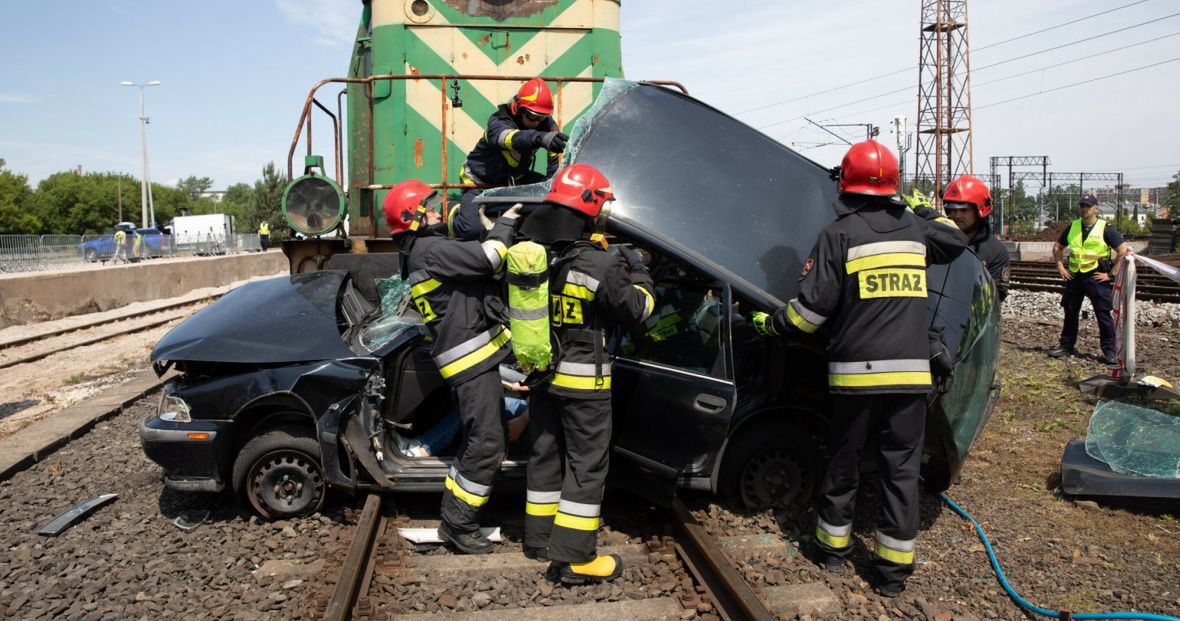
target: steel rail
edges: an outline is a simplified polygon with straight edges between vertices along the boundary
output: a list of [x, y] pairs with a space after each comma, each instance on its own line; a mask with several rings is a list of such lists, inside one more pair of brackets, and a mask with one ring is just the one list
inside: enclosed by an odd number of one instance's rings
[[325, 621], [345, 621], [351, 618], [353, 606], [357, 603], [363, 587], [367, 585], [372, 566], [371, 559], [377, 534], [383, 522], [382, 511], [382, 498], [377, 494], [369, 494], [366, 498], [353, 540], [323, 617]]
[[215, 294], [204, 298], [178, 302], [140, 311], [124, 314], [119, 316], [58, 329], [51, 331], [0, 342], [0, 350], [11, 348], [39, 340], [110, 324], [153, 314], [176, 308], [202, 303], [208, 300], [215, 300], [225, 294]]
[[143, 331], [173, 322], [185, 317], [181, 315], [139, 325], [113, 333], [89, 339], [9, 361], [0, 362], [0, 369], [7, 368], [40, 360], [55, 354], [91, 345], [115, 338]]
[[696, 520], [677, 496], [672, 505], [673, 522], [678, 532], [675, 545], [678, 555], [700, 585], [704, 587], [719, 616], [727, 621], [773, 621], [775, 616], [762, 602], [724, 554], [715, 538], [709, 536], [702, 525]]

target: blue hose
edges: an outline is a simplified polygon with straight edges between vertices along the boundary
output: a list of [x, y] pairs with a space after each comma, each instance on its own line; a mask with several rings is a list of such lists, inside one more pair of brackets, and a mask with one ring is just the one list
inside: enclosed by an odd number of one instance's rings
[[991, 544], [981, 526], [974, 518], [945, 495], [940, 493], [939, 497], [964, 519], [969, 521], [974, 527], [986, 550], [991, 564], [1002, 587], [1017, 604], [1033, 612], [1048, 617], [1062, 619], [1092, 620], [1101, 619], [1136, 619], [1160, 621], [1180, 621], [1178, 617], [1148, 613], [1128, 612], [1074, 613], [1066, 611], [1053, 611], [1037, 606], [1026, 600], [1015, 591], [1007, 580], [1000, 566]]

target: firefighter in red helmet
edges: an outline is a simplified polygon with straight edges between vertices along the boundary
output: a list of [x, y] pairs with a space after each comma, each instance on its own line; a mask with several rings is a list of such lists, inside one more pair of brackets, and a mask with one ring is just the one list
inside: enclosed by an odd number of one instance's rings
[[[468, 156], [461, 173], [461, 181], [465, 184], [497, 187], [532, 184], [553, 176], [559, 166], [559, 154], [563, 152], [569, 137], [559, 130], [553, 118], [554, 107], [552, 92], [543, 78], [533, 78], [524, 83], [510, 102], [500, 105], [488, 120], [485, 132]], [[449, 232], [458, 239], [477, 239], [483, 231], [475, 199], [483, 190], [468, 189], [463, 192], [461, 202], [448, 215]], [[536, 153], [541, 150], [548, 152], [546, 174], [542, 175], [533, 170]]]
[[985, 266], [995, 282], [999, 301], [1003, 301], [1008, 295], [1010, 275], [1010, 257], [1005, 247], [992, 234], [988, 219], [993, 207], [989, 188], [980, 180], [974, 176], [966, 175], [953, 180], [947, 187], [943, 196], [943, 207], [949, 217], [967, 236], [969, 245]]
[[[639, 325], [651, 315], [654, 305], [652, 281], [638, 251], [621, 245], [618, 256], [589, 241], [594, 232], [602, 232], [609, 212], [607, 205], [614, 197], [606, 176], [587, 164], [574, 164], [558, 172], [544, 203], [524, 218], [519, 234], [544, 247], [548, 268], [538, 276], [548, 280], [550, 330], [555, 347], [549, 377], [530, 391], [530, 434], [533, 446], [528, 464], [524, 554], [530, 558], [552, 560], [551, 576], [569, 584], [613, 580], [623, 572], [618, 555], [599, 556], [595, 548], [607, 471], [612, 419], [611, 400], [611, 361], [606, 349], [606, 338], [618, 323]], [[510, 306], [509, 313], [515, 319], [523, 310]], [[512, 287], [514, 273], [507, 275]]]
[[841, 163], [835, 221], [822, 231], [803, 269], [799, 295], [773, 314], [753, 313], [754, 328], [763, 335], [825, 332], [828, 336], [828, 377], [832, 408], [830, 460], [817, 504], [816, 548], [819, 563], [828, 570], [841, 572], [852, 546], [851, 534], [861, 452], [870, 434], [877, 439], [882, 495], [872, 556], [877, 592], [894, 598], [904, 589], [904, 582], [913, 570], [914, 546], [918, 525], [918, 478], [923, 442], [927, 393], [932, 389], [925, 267], [930, 263], [949, 261], [962, 252], [967, 240], [951, 221], [924, 205], [911, 210], [898, 198], [899, 174], [897, 158], [879, 143], [871, 140], [852, 145]]
[[393, 187], [382, 202], [385, 220], [401, 254], [401, 278], [410, 285], [412, 301], [420, 313], [432, 342], [432, 357], [440, 373], [453, 390], [464, 430], [455, 459], [445, 482], [438, 536], [463, 553], [478, 554], [490, 552], [493, 544], [479, 531], [478, 512], [487, 501], [505, 452], [505, 435], [501, 422], [502, 390], [498, 366], [511, 350], [500, 284], [493, 277], [501, 272], [507, 247], [513, 243], [515, 222], [520, 207], [509, 209], [490, 231], [485, 241], [457, 241], [444, 235], [435, 210], [441, 199], [438, 192], [420, 181], [408, 179]]

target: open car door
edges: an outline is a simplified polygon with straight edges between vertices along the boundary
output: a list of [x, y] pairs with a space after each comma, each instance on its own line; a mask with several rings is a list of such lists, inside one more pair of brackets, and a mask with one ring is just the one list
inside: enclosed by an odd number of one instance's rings
[[613, 365], [614, 425], [611, 468], [612, 484], [629, 489], [660, 505], [669, 505], [681, 475], [705, 468], [710, 455], [716, 455], [723, 441], [736, 400], [729, 344], [729, 288], [721, 283], [705, 284], [685, 278], [660, 277], [656, 270], [655, 311], [642, 326], [619, 335], [618, 353]]

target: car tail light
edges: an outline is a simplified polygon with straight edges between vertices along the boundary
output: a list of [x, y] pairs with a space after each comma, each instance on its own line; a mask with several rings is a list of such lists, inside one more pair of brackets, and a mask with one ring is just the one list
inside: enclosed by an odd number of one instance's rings
[[172, 422], [191, 422], [190, 408], [186, 402], [178, 396], [174, 395], [165, 394], [161, 402], [158, 413], [158, 418], [163, 421]]

